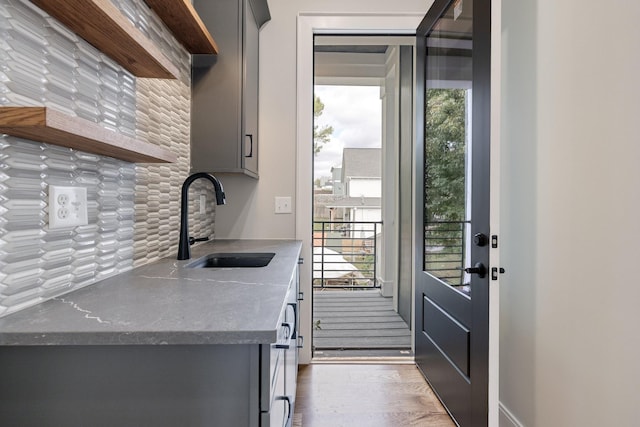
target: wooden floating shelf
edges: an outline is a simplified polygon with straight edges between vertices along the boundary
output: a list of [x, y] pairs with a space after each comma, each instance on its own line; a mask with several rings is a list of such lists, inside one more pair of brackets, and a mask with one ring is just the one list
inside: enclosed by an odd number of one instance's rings
[[176, 37], [185, 47], [191, 54], [218, 54], [218, 48], [214, 40], [192, 5], [190, 0], [145, 0], [149, 7], [154, 10]]
[[107, 129], [87, 120], [71, 116], [46, 107], [0, 107], [0, 132], [13, 136], [70, 148], [95, 154], [107, 156], [130, 162], [159, 163], [168, 163], [177, 161], [177, 157], [173, 152], [153, 144], [137, 140]]
[[[81, 37], [114, 60], [137, 77], [175, 79], [179, 74], [178, 68], [162, 53], [160, 49], [128, 20], [109, 0], [30, 0], [36, 5], [64, 24]], [[165, 0], [166, 4], [176, 0]]]

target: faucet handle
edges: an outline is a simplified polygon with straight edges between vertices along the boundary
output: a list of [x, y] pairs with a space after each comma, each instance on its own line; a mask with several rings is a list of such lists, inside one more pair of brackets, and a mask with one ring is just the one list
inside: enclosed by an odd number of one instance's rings
[[193, 245], [196, 242], [201, 242], [208, 241], [209, 239], [209, 237], [194, 238], [195, 237], [189, 236], [189, 245]]

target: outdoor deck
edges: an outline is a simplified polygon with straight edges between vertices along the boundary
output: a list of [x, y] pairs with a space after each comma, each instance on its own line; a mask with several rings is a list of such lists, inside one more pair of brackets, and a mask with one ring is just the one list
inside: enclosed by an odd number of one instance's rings
[[[356, 355], [355, 351], [366, 350], [369, 354], [389, 355], [411, 355], [411, 333], [407, 325], [401, 317], [394, 311], [391, 298], [383, 298], [377, 290], [352, 291], [336, 290], [314, 291], [314, 323], [313, 340], [315, 355], [320, 356], [337, 356], [336, 350], [351, 355]], [[387, 351], [387, 353], [380, 354], [380, 351]]]

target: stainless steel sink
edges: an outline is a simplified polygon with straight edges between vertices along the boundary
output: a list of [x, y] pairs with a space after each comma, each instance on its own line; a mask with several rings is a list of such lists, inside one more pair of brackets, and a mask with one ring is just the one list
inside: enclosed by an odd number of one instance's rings
[[209, 254], [194, 261], [186, 266], [188, 268], [255, 268], [267, 266], [275, 255], [275, 253], [241, 253], [215, 253]]

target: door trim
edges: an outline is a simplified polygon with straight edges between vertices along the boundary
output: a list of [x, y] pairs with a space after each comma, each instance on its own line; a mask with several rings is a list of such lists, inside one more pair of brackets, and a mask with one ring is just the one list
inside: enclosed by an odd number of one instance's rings
[[[491, 80], [490, 155], [490, 211], [489, 222], [492, 233], [500, 236], [500, 152], [501, 130], [501, 61], [502, 45], [501, 10], [502, 0], [491, 0]], [[498, 280], [490, 282], [489, 293], [489, 352], [488, 369], [489, 373], [488, 384], [488, 416], [489, 426], [498, 426], [500, 415], [499, 392], [499, 352], [500, 276]], [[500, 266], [500, 247], [489, 251], [489, 262], [491, 266]]]
[[297, 155], [296, 180], [296, 239], [302, 240], [302, 256], [306, 261], [301, 267], [301, 290], [306, 297], [301, 303], [301, 335], [309, 337], [300, 353], [300, 364], [310, 364], [312, 356], [311, 348], [312, 324], [312, 285], [311, 281], [313, 197], [312, 179], [313, 161], [312, 146], [313, 124], [313, 38], [315, 34], [399, 34], [414, 35], [417, 27], [424, 15], [424, 11], [416, 13], [386, 14], [373, 14], [369, 13], [357, 14], [299, 13], [297, 21]]

